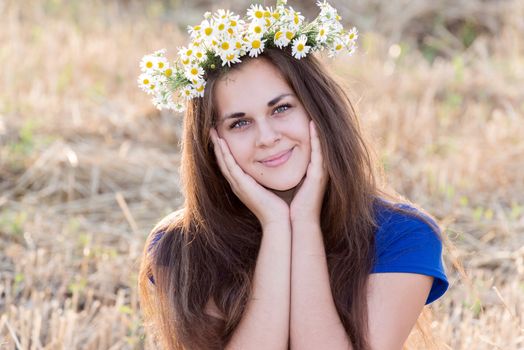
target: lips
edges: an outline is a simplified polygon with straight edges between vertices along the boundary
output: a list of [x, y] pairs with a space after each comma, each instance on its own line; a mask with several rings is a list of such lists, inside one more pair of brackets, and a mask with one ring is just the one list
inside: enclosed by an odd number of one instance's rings
[[261, 160], [261, 162], [266, 162], [275, 160], [281, 157], [290, 151], [290, 149], [283, 151], [274, 155]]
[[291, 148], [291, 149], [278, 153], [272, 156], [266, 158], [260, 161], [264, 165], [272, 167], [280, 165], [286, 162], [290, 157], [294, 148]]

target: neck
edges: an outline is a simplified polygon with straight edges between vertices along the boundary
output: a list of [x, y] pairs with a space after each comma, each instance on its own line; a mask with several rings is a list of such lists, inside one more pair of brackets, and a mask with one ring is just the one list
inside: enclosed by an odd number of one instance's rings
[[275, 190], [270, 190], [277, 195], [282, 199], [289, 205], [290, 205], [294, 197], [294, 196], [301, 186], [305, 178], [305, 176], [298, 184], [298, 185], [290, 189], [281, 191]]

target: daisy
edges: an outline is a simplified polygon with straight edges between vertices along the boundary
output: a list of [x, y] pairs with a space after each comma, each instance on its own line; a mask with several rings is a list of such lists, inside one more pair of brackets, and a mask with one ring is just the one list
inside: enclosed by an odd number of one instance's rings
[[311, 47], [306, 45], [307, 39], [306, 35], [301, 35], [301, 36], [293, 40], [292, 53], [292, 54], [295, 58], [300, 59], [306, 56], [306, 55], [309, 51]]
[[337, 37], [336, 37], [328, 53], [328, 57], [334, 57], [339, 54], [344, 47], [345, 47], [345, 43], [344, 42], [341, 38]]
[[165, 69], [163, 73], [165, 77], [169, 78], [174, 75], [172, 74], [174, 73], [172, 68], [168, 67], [169, 68]]
[[358, 37], [358, 32], [356, 28], [354, 27], [348, 32], [347, 36], [347, 40], [348, 38], [349, 42], [353, 42], [354, 43]]
[[149, 93], [150, 88], [149, 87], [153, 82], [154, 78], [147, 73], [143, 73], [138, 77], [137, 82], [140, 88], [144, 91]]
[[183, 65], [189, 65], [190, 63], [193, 59], [193, 55], [194, 51], [190, 44], [190, 46], [191, 47], [187, 48], [184, 46], [178, 49], [178, 54], [181, 60]]
[[353, 44], [347, 48], [347, 53], [349, 56], [353, 55], [357, 48], [357, 45]]
[[[199, 42], [191, 42], [193, 43], [189, 44], [189, 48], [192, 52], [192, 53], [189, 58], [191, 59], [188, 61], [195, 60], [198, 62], [201, 62], [205, 60], [205, 52], [203, 48], [201, 46]], [[186, 59], [187, 64], [189, 64], [189, 63]]]
[[319, 17], [320, 17], [327, 21], [333, 21], [338, 19], [339, 17], [337, 13], [337, 10], [334, 8], [324, 0], [325, 1], [317, 1], [317, 5], [321, 10]]
[[319, 26], [318, 35], [317, 33], [316, 39], [317, 43], [322, 43], [326, 42], [327, 38], [329, 32], [327, 26], [323, 25], [321, 26]]
[[216, 31], [216, 36], [219, 37], [223, 36], [226, 33], [228, 33], [228, 28], [229, 30], [228, 22], [230, 22], [226, 19], [217, 19], [219, 20], [215, 20], [214, 23]]
[[249, 24], [248, 31], [248, 35], [261, 36], [262, 36], [266, 27], [266, 24], [264, 20], [259, 20], [261, 21], [254, 21]]
[[249, 50], [249, 56], [252, 57], [256, 57], [260, 54], [261, 54], [264, 49], [265, 44], [264, 46], [266, 40], [263, 40], [259, 37], [249, 37], [247, 43], [247, 50]]
[[217, 50], [216, 52], [220, 55], [228, 53], [234, 49], [235, 45], [233, 41], [231, 40], [226, 39], [222, 39], [218, 44], [217, 46]]
[[147, 55], [143, 57], [140, 63], [140, 67], [143, 72], [150, 72], [155, 68], [156, 64], [157, 57], [155, 57], [152, 55]]
[[170, 67], [169, 66], [168, 60], [164, 57], [157, 57], [155, 64], [155, 69], [156, 69], [162, 72], [163, 72]]
[[188, 33], [189, 33], [191, 38], [194, 39], [195, 39], [201, 35], [201, 25], [192, 26], [188, 25], [187, 28]]
[[200, 80], [199, 80], [197, 84], [193, 85], [193, 90], [194, 96], [198, 97], [202, 97], [204, 96], [204, 92], [206, 83], [206, 81], [202, 79]]
[[285, 14], [282, 20], [283, 21], [288, 25], [291, 30], [296, 31], [298, 30], [304, 19], [304, 17], [300, 13], [293, 10], [292, 7], [287, 8], [289, 9], [285, 9]]
[[200, 36], [207, 42], [211, 42], [214, 39], [215, 35], [215, 29], [214, 22], [212, 19], [211, 22], [206, 19], [207, 20], [202, 21], [200, 26], [201, 26]]
[[295, 33], [292, 31], [288, 29], [281, 29], [275, 33], [274, 40], [275, 45], [280, 48], [286, 47], [294, 37]]
[[261, 20], [264, 16], [264, 9], [259, 5], [255, 5], [253, 3], [247, 11], [247, 15], [252, 21]]
[[194, 65], [189, 65], [185, 70], [185, 75], [189, 80], [198, 79], [202, 78], [202, 77], [204, 74], [204, 70], [202, 67], [192, 64]]
[[182, 88], [180, 92], [180, 96], [187, 99], [191, 99], [192, 98], [194, 94], [193, 89], [191, 85], [186, 85], [186, 86]]
[[233, 12], [232, 12], [228, 9], [226, 10], [222, 9], [218, 9], [213, 16], [215, 20], [228, 20], [232, 15], [233, 17]]
[[241, 62], [239, 58], [239, 56], [238, 52], [234, 51], [232, 51], [230, 52], [225, 54], [221, 56], [222, 64], [222, 66], [228, 65], [229, 68], [231, 65], [232, 64]]

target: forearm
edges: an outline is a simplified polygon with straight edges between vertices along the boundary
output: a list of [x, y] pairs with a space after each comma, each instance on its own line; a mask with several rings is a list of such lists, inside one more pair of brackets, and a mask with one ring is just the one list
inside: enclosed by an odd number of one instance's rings
[[287, 349], [289, 337], [290, 286], [291, 250], [291, 228], [289, 222], [280, 224], [273, 224], [264, 230], [254, 275], [254, 281], [250, 299], [245, 312], [226, 349]]
[[320, 225], [316, 223], [298, 222], [300, 223], [292, 223], [292, 252], [291, 285], [290, 336], [291, 349], [353, 349], [336, 310], [330, 286], [327, 262]]

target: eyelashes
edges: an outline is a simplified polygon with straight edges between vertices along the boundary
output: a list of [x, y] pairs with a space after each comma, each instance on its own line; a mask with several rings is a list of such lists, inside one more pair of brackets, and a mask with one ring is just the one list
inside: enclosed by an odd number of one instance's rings
[[[245, 119], [239, 119], [231, 124], [229, 127], [229, 129], [241, 128], [246, 125], [247, 125], [248, 121]], [[283, 108], [285, 108], [282, 112], [278, 112], [280, 113], [278, 114], [283, 113], [292, 107], [289, 103], [285, 103], [274, 108], [273, 113]]]

